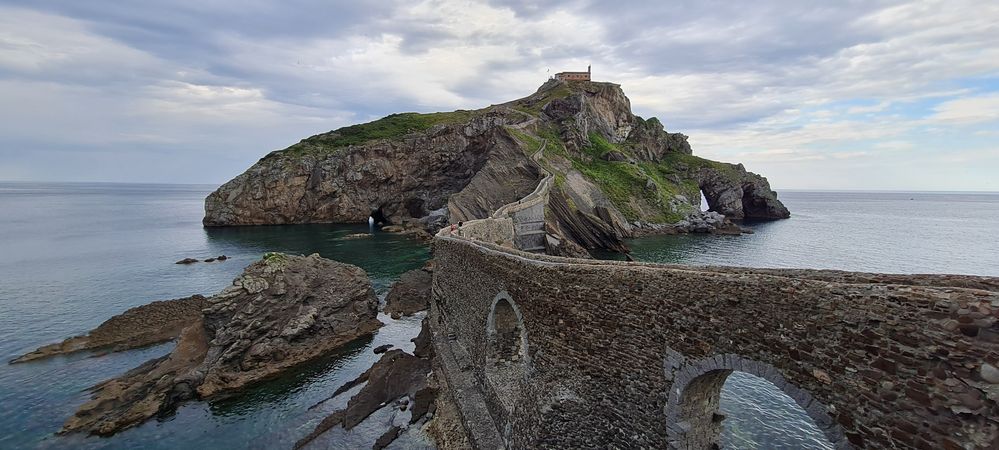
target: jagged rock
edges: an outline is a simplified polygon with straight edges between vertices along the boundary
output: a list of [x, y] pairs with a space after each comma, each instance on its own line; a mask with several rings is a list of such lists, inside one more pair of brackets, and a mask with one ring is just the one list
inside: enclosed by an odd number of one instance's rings
[[692, 150], [687, 140], [688, 136], [678, 133], [667, 133], [662, 123], [655, 117], [645, 120], [635, 115], [632, 130], [627, 139], [638, 152], [641, 158], [648, 161], [660, 161], [665, 153], [671, 152], [691, 155]]
[[176, 339], [184, 328], [201, 317], [201, 310], [206, 304], [206, 299], [201, 294], [185, 298], [153, 302], [148, 304], [128, 309], [124, 312], [109, 319], [85, 335], [72, 337], [57, 344], [47, 345], [15, 359], [10, 363], [20, 363], [57, 355], [87, 350], [103, 350], [114, 352], [147, 346]]
[[732, 219], [754, 218], [759, 219], [778, 219], [790, 217], [790, 212], [777, 198], [777, 194], [772, 191], [766, 178], [748, 171], [740, 164], [734, 165], [728, 164], [726, 170], [710, 167], [701, 168], [695, 175], [700, 187], [707, 199], [708, 203], [712, 209]]
[[384, 433], [377, 439], [373, 446], [373, 450], [379, 450], [383, 449], [393, 442], [399, 435], [402, 430], [400, 427], [393, 425]]
[[[356, 379], [346, 384], [355, 386], [367, 380], [361, 391], [349, 400], [346, 409], [334, 413], [323, 420], [310, 434], [298, 441], [294, 447], [296, 449], [302, 448], [317, 437], [335, 426], [340, 425], [348, 431], [381, 407], [405, 395], [415, 398], [417, 393], [427, 386], [427, 377], [431, 370], [430, 360], [417, 357], [396, 349], [385, 353], [380, 360]], [[337, 392], [344, 392], [347, 390], [342, 388]]]
[[432, 278], [431, 272], [421, 268], [408, 271], [401, 276], [399, 280], [393, 283], [386, 297], [386, 305], [383, 312], [394, 317], [405, 315], [410, 315], [428, 308], [430, 299]]
[[382, 325], [377, 319], [377, 299], [365, 272], [358, 267], [325, 259], [316, 254], [305, 257], [271, 253], [248, 267], [232, 285], [208, 300], [209, 305], [204, 309], [205, 323], [212, 341], [203, 366], [205, 379], [198, 387], [198, 394], [208, 396], [220, 391], [238, 388], [248, 383], [274, 374], [288, 367], [316, 357], [356, 337], [370, 333]]
[[425, 317], [421, 323], [421, 330], [417, 337], [410, 340], [415, 343], [414, 355], [421, 358], [433, 358], [434, 352], [432, 341], [431, 332], [429, 328], [429, 317]]
[[175, 349], [170, 355], [150, 361], [115, 379], [103, 383], [93, 388], [93, 399], [82, 407], [63, 427], [62, 432], [84, 432], [107, 435], [138, 424], [155, 415], [168, 413], [181, 402], [196, 398], [204, 398], [243, 387], [250, 383], [273, 376], [290, 367], [315, 358], [362, 335], [370, 334], [382, 324], [377, 319], [377, 299], [364, 271], [357, 267], [325, 259], [315, 254], [307, 257], [268, 253], [264, 258], [250, 265], [229, 287], [209, 298], [200, 318], [184, 329]]
[[585, 212], [571, 206], [567, 197], [561, 189], [555, 189], [550, 193], [549, 206], [558, 225], [552, 225], [561, 230], [563, 235], [571, 239], [582, 247], [591, 249], [600, 248], [609, 249], [626, 253], [628, 249], [621, 238], [622, 234], [599, 217]]
[[623, 153], [616, 151], [610, 151], [601, 156], [601, 159], [608, 161], [615, 162], [624, 162], [629, 160]]
[[208, 348], [208, 338], [202, 323], [199, 319], [184, 329], [175, 348], [169, 355], [151, 360], [114, 379], [103, 382], [91, 388], [92, 399], [80, 407], [75, 414], [66, 421], [60, 433], [85, 432], [96, 435], [109, 436], [123, 429], [135, 426], [154, 416], [172, 411], [179, 403], [195, 396], [187, 376], [203, 360]]

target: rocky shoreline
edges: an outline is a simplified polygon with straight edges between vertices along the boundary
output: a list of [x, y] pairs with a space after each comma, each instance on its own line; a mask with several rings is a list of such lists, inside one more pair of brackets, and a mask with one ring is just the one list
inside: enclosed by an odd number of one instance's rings
[[[131, 309], [106, 321], [88, 334], [43, 347], [11, 362], [26, 362], [63, 353], [99, 349], [120, 351], [173, 339], [178, 342], [169, 354], [146, 362], [117, 377], [90, 387], [91, 399], [67, 419], [59, 434], [76, 432], [107, 437], [156, 417], [168, 416], [186, 401], [209, 399], [234, 392], [250, 384], [278, 376], [293, 367], [326, 354], [359, 337], [374, 332], [383, 324], [377, 320], [378, 302], [367, 276], [362, 269], [312, 255], [308, 257], [271, 253], [247, 267], [231, 285], [215, 295], [154, 302]], [[347, 432], [381, 409], [379, 417], [395, 417], [372, 446], [378, 450], [401, 438], [404, 444], [433, 449], [433, 442], [460, 442], [463, 431], [454, 409], [447, 410], [446, 398], [437, 397], [439, 388], [432, 371], [433, 350], [429, 336], [428, 319], [424, 318], [412, 354], [385, 344], [373, 350], [382, 357], [359, 377], [339, 388], [314, 408], [362, 384], [344, 408], [328, 416], [294, 447], [303, 447], [336, 426]], [[433, 266], [430, 261], [423, 267], [403, 274], [388, 292], [385, 313], [399, 317], [428, 309]], [[440, 404], [445, 412], [438, 425], [433, 420]]]
[[720, 213], [708, 211], [694, 213], [679, 222], [672, 224], [661, 224], [636, 221], [632, 223], [631, 238], [658, 235], [697, 234], [732, 235], [753, 234], [753, 230], [736, 224]]
[[44, 358], [84, 351], [118, 352], [162, 343], [178, 338], [185, 327], [200, 318], [202, 308], [207, 305], [207, 299], [199, 294], [189, 297], [171, 300], [158, 301], [132, 308], [107, 320], [86, 334], [69, 338], [59, 343], [44, 346], [10, 361], [11, 364], [28, 362]]
[[373, 332], [383, 325], [377, 319], [377, 299], [364, 271], [357, 267], [325, 259], [315, 254], [308, 257], [269, 253], [260, 260], [252, 264], [223, 291], [207, 299], [199, 317], [188, 322], [171, 354], [147, 362], [121, 376], [92, 387], [92, 398], [66, 421], [61, 433], [81, 432], [106, 436], [139, 424], [152, 417], [169, 414], [185, 401], [210, 398], [280, 374], [287, 369], [320, 356], [350, 341]]

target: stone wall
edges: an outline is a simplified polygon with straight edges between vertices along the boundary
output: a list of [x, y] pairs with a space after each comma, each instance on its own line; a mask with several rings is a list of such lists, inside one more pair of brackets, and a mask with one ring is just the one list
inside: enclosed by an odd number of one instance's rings
[[[827, 271], [692, 267], [569, 259], [530, 254], [495, 245], [440, 235], [434, 241], [433, 326], [436, 350], [457, 363], [442, 371], [454, 388], [486, 405], [462, 414], [474, 442], [494, 443], [500, 438], [509, 448], [708, 448], [718, 437], [717, 390], [731, 371], [744, 371], [770, 380], [801, 406], [836, 447], [995, 448], [999, 445], [999, 383], [999, 326], [999, 283], [995, 278], [933, 275], [888, 275]], [[492, 373], [488, 355], [498, 340], [490, 334], [490, 317], [499, 297], [507, 298], [518, 314], [526, 351], [512, 375]]]
[[438, 231], [437, 236], [445, 237], [443, 236], [461, 237], [469, 239], [474, 239], [502, 246], [513, 248], [515, 236], [513, 220], [509, 218], [488, 218], [469, 221], [464, 223], [461, 227], [451, 231], [451, 227], [445, 227]]

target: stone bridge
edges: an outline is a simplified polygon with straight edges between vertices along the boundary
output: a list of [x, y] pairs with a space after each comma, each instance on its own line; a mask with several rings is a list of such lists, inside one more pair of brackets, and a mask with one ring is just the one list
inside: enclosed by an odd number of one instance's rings
[[[463, 237], [441, 232], [434, 240], [435, 267], [430, 317], [440, 372], [476, 448], [711, 448], [717, 444], [725, 415], [718, 411], [721, 385], [732, 371], [743, 371], [769, 380], [802, 407], [835, 448], [999, 448], [999, 324], [999, 278], [945, 275], [890, 275], [831, 271], [679, 266], [561, 258], [522, 252], [492, 236], [478, 241], [473, 225]], [[510, 219], [485, 219], [478, 229], [491, 229], [487, 222]]]

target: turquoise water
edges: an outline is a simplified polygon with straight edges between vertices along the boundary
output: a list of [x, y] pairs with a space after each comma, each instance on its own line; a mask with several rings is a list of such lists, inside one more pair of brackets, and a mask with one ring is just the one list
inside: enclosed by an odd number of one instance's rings
[[[366, 226], [315, 225], [202, 229], [203, 199], [215, 186], [0, 183], [0, 358], [7, 360], [44, 344], [82, 333], [125, 309], [152, 301], [220, 291], [248, 264], [269, 250], [303, 254], [314, 253], [364, 267], [380, 295], [404, 271], [421, 266], [429, 256], [425, 245], [397, 235], [378, 233], [363, 239], [342, 239], [347, 234], [367, 232]], [[395, 321], [383, 315], [379, 318], [387, 324], [372, 338], [359, 340], [336, 354], [224, 400], [188, 403], [167, 420], [151, 422], [108, 439], [52, 435], [87, 397], [84, 389], [171, 350], [170, 344], [95, 358], [82, 354], [19, 365], [0, 364], [0, 448], [219, 448], [289, 448], [328, 412], [345, 402], [342, 396], [311, 412], [307, 408], [365, 370], [376, 359], [371, 348], [388, 342], [410, 351], [421, 317]], [[791, 220], [751, 224], [757, 234], [737, 237], [675, 236], [648, 238], [630, 242], [638, 259], [663, 262], [781, 267], [813, 267], [890, 272], [942, 272], [999, 275], [999, 194], [910, 194], [785, 192], [781, 197], [795, 215]], [[822, 440], [795, 408], [758, 378], [735, 372], [722, 393], [722, 409], [727, 415], [725, 440], [736, 448], [822, 448]], [[322, 438], [332, 447], [369, 446], [376, 430], [361, 430], [353, 435]], [[205, 258], [224, 254], [229, 261], [181, 266], [173, 263], [185, 257]]]
[[[269, 250], [303, 254], [314, 253], [364, 267], [380, 295], [405, 270], [419, 267], [429, 258], [426, 245], [397, 235], [377, 233], [366, 239], [342, 239], [346, 234], [367, 232], [367, 226], [315, 225], [202, 229], [203, 200], [214, 186], [0, 183], [0, 250], [0, 357], [5, 361], [39, 346], [88, 331], [116, 313], [155, 300], [221, 291], [247, 265]], [[17, 365], [0, 364], [0, 448], [288, 448], [314, 426], [337, 402], [309, 412], [308, 407], [331, 394], [341, 384], [357, 376], [378, 358], [370, 349], [387, 342], [412, 351], [410, 340], [418, 332], [420, 316], [396, 321], [382, 314], [379, 318], [387, 324], [375, 336], [354, 342], [336, 354], [222, 401], [189, 403], [165, 421], [153, 421], [109, 439], [52, 435], [87, 397], [84, 389], [171, 350], [170, 344], [95, 358], [82, 354]], [[177, 265], [173, 262], [187, 257], [206, 258], [223, 254], [231, 258], [225, 262]]]

